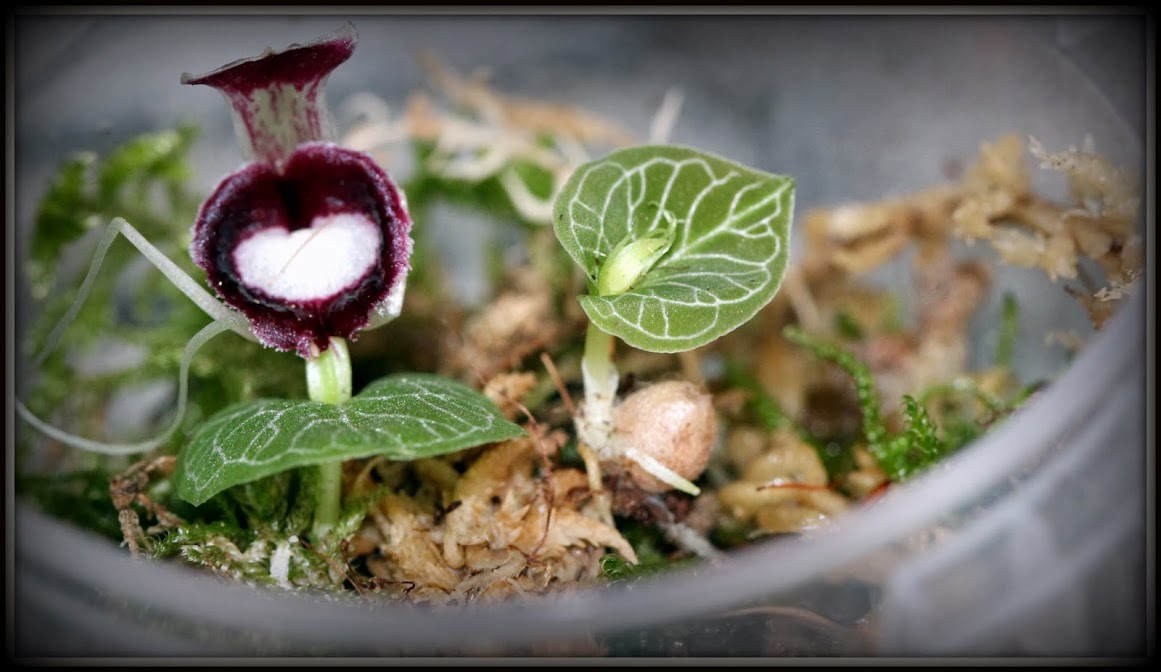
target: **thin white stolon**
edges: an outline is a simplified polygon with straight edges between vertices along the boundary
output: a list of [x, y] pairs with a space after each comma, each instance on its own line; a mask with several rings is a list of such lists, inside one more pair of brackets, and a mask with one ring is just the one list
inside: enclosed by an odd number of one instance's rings
[[140, 251], [171, 282], [214, 320], [191, 338], [184, 349], [180, 363], [177, 411], [171, 424], [161, 435], [149, 440], [133, 443], [114, 443], [100, 442], [70, 434], [48, 424], [37, 417], [20, 401], [15, 401], [17, 414], [40, 432], [67, 445], [88, 451], [111, 455], [124, 455], [150, 451], [162, 445], [180, 425], [188, 398], [188, 373], [192, 359], [200, 348], [213, 337], [228, 330], [236, 333], [252, 341], [257, 341], [245, 318], [221, 303], [159, 250], [145, 239], [143, 235], [122, 218], [114, 218], [95, 248], [94, 259], [73, 303], [47, 338], [40, 352], [33, 360], [33, 367], [39, 367], [58, 344], [66, 328], [75, 318], [91, 290], [98, 272], [110, 246], [119, 233]]
[[108, 455], [124, 455], [147, 452], [162, 445], [180, 425], [185, 411], [188, 393], [188, 373], [192, 358], [201, 347], [213, 337], [230, 329], [229, 325], [215, 320], [198, 332], [187, 344], [184, 350], [180, 364], [178, 401], [175, 416], [169, 427], [160, 435], [152, 439], [134, 443], [114, 443], [100, 442], [70, 434], [48, 424], [38, 418], [20, 401], [16, 400], [16, 412], [27, 422], [45, 435], [72, 447]]

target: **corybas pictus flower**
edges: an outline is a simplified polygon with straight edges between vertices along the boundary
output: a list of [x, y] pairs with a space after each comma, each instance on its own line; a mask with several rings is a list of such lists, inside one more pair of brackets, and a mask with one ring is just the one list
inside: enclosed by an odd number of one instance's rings
[[221, 91], [231, 105], [238, 139], [250, 162], [226, 176], [203, 204], [192, 230], [191, 255], [221, 299], [245, 315], [255, 336], [266, 346], [311, 358], [326, 350], [332, 338], [351, 339], [358, 331], [378, 327], [400, 314], [412, 248], [411, 223], [404, 194], [369, 155], [340, 147], [331, 141], [324, 91], [329, 74], [352, 55], [356, 42], [355, 27], [348, 25], [319, 40], [235, 62], [202, 76], [182, 75], [182, 83], [208, 85]]

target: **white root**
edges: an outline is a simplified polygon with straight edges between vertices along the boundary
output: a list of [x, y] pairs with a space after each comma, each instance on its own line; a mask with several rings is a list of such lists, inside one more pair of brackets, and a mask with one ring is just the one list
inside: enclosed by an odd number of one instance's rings
[[199, 349], [213, 337], [226, 331], [232, 331], [252, 341], [257, 341], [245, 318], [220, 302], [152, 244], [138, 231], [123, 218], [114, 218], [96, 247], [94, 259], [73, 303], [47, 338], [40, 352], [33, 360], [34, 366], [40, 366], [58, 344], [66, 328], [74, 320], [92, 288], [99, 270], [110, 246], [119, 233], [131, 243], [172, 283], [214, 320], [189, 340], [182, 354], [179, 371], [179, 388], [176, 414], [170, 425], [161, 435], [145, 441], [133, 443], [111, 443], [95, 441], [67, 433], [42, 421], [17, 399], [15, 407], [19, 416], [42, 433], [69, 446], [102, 454], [123, 455], [148, 452], [162, 445], [180, 426], [185, 410], [188, 394], [188, 375], [191, 362]]
[[291, 543], [297, 543], [297, 537], [293, 536], [287, 540], [279, 542], [270, 557], [270, 577], [275, 580], [278, 586], [288, 590], [292, 588], [289, 579], [290, 558], [292, 554]]
[[624, 452], [625, 457], [662, 482], [691, 495], [696, 496], [700, 494], [700, 488], [667, 467], [658, 460], [634, 447], [628, 447]]
[[[524, 219], [544, 225], [551, 223], [552, 219], [553, 203], [552, 199], [540, 199], [533, 195], [522, 180], [518, 176], [513, 169], [509, 168], [500, 174], [500, 183], [506, 192], [512, 204]], [[559, 192], [558, 185], [553, 185], [553, 194]]]
[[663, 144], [667, 142], [681, 109], [684, 99], [684, 94], [680, 88], [674, 87], [667, 90], [659, 107], [650, 124], [649, 139], [652, 144]]
[[55, 348], [68, 325], [74, 320], [90, 291], [109, 248], [119, 233], [131, 243], [171, 282], [209, 316], [250, 341], [257, 341], [244, 317], [215, 299], [211, 294], [154, 246], [127, 221], [119, 217], [113, 219], [95, 249], [94, 259], [73, 303], [47, 338], [40, 353], [32, 362], [37, 368]]
[[719, 550], [707, 539], [689, 526], [682, 523], [659, 523], [659, 526], [669, 539], [682, 548], [712, 562], [719, 562], [725, 559], [725, 553]]
[[193, 357], [200, 348], [213, 337], [230, 329], [229, 325], [220, 321], [213, 321], [192, 337], [184, 349], [180, 364], [178, 401], [175, 416], [169, 427], [160, 435], [155, 438], [135, 443], [110, 443], [95, 441], [64, 432], [46, 423], [37, 417], [20, 401], [16, 400], [16, 412], [28, 423], [44, 434], [71, 447], [108, 455], [125, 455], [148, 452], [161, 446], [179, 427], [183, 419], [188, 393], [188, 376], [190, 364]]

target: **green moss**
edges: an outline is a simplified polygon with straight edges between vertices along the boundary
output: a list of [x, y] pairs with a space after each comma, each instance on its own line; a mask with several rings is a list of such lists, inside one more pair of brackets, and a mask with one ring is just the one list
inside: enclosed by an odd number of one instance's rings
[[640, 578], [678, 567], [693, 565], [700, 561], [695, 557], [672, 558], [678, 550], [665, 537], [662, 531], [655, 526], [643, 525], [634, 521], [619, 521], [617, 525], [618, 529], [633, 548], [638, 557], [638, 563], [633, 565], [619, 555], [611, 554], [603, 556], [600, 561], [602, 576], [612, 582], [631, 582]]
[[1009, 292], [1004, 294], [1003, 298], [999, 337], [997, 343], [995, 359], [996, 365], [1005, 368], [1011, 368], [1014, 350], [1019, 331], [1019, 305], [1014, 294]]
[[865, 334], [861, 326], [858, 322], [848, 311], [839, 309], [834, 316], [834, 327], [835, 333], [845, 340], [857, 341], [862, 340]]

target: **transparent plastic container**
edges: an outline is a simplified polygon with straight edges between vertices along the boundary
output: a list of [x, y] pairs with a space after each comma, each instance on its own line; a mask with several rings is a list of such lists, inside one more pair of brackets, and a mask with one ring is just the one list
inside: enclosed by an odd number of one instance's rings
[[[1008, 269], [998, 274], [980, 316], [996, 315], [1003, 292], [1015, 292], [1024, 308], [1016, 355], [1022, 380], [1053, 380], [1035, 401], [939, 467], [816, 533], [759, 544], [715, 564], [675, 571], [622, 588], [536, 599], [513, 605], [431, 610], [396, 604], [250, 588], [181, 565], [131, 560], [124, 549], [16, 502], [8, 642], [17, 656], [157, 655], [172, 656], [328, 655], [929, 656], [1090, 655], [1137, 657], [1152, 653], [1152, 436], [1145, 410], [1153, 372], [1151, 299], [1140, 291], [1099, 334], [1092, 335], [1080, 306], [1038, 272]], [[980, 142], [1011, 132], [1037, 136], [1050, 150], [1078, 144], [1090, 133], [1098, 149], [1150, 183], [1146, 161], [1146, 50], [1153, 44], [1143, 16], [818, 16], [430, 17], [374, 15], [333, 17], [21, 16], [15, 22], [16, 217], [25, 225], [56, 162], [75, 149], [107, 147], [129, 134], [192, 119], [205, 129], [196, 153], [205, 189], [240, 161], [224, 105], [212, 92], [177, 85], [181, 72], [207, 72], [228, 61], [323, 35], [346, 19], [355, 22], [361, 38], [354, 57], [332, 75], [327, 93], [333, 109], [357, 91], [373, 91], [396, 109], [423, 81], [413, 54], [426, 48], [460, 71], [488, 66], [498, 89], [515, 94], [583, 104], [643, 132], [668, 87], [682, 87], [686, 102], [670, 141], [698, 146], [764, 169], [797, 176], [799, 215], [814, 207], [901, 194], [940, 182], [946, 162], [971, 160]], [[1042, 341], [1050, 329], [1078, 329], [1092, 338], [1074, 362]], [[995, 327], [982, 317], [973, 326], [979, 362], [991, 351]], [[1036, 174], [1045, 192], [1064, 195], [1059, 176]], [[30, 305], [18, 281], [17, 334]], [[448, 241], [457, 239], [451, 224], [432, 221]], [[1144, 218], [1152, 227], [1152, 199]]]

